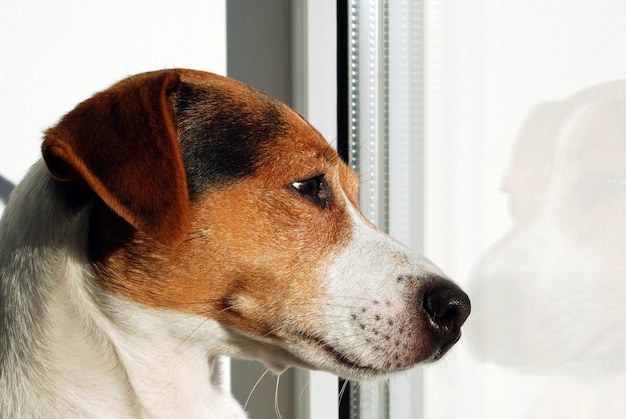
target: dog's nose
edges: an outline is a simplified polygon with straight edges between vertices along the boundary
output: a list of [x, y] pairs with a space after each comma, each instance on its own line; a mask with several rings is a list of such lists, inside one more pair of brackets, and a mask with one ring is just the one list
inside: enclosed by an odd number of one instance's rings
[[470, 314], [471, 306], [468, 295], [464, 292], [456, 285], [450, 281], [442, 279], [433, 282], [431, 286], [424, 292], [423, 307], [429, 317], [432, 325], [441, 341], [441, 346], [443, 351], [449, 349], [460, 337], [460, 329], [463, 324]]

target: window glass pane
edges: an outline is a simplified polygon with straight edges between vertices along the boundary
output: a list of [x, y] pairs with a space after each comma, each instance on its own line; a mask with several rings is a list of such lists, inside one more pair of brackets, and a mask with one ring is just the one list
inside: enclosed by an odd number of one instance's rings
[[472, 299], [473, 310], [459, 345], [439, 364], [424, 369], [424, 414], [426, 418], [612, 418], [625, 416], [626, 402], [621, 390], [626, 380], [626, 315], [622, 305], [626, 300], [624, 223], [626, 136], [626, 91], [624, 49], [626, 3], [615, 1], [568, 1], [564, 0], [509, 2], [487, 0], [467, 2], [426, 1], [426, 104], [426, 253], [464, 286]]
[[[358, 395], [359, 417], [424, 418], [554, 418], [624, 417], [626, 400], [621, 393], [626, 380], [626, 312], [622, 309], [626, 296], [625, 276], [626, 222], [622, 221], [626, 204], [626, 63], [624, 49], [626, 4], [620, 1], [566, 0], [503, 2], [496, 0], [458, 1], [352, 1], [351, 6], [352, 53], [352, 162], [361, 172], [364, 191], [361, 204], [365, 213], [419, 253], [424, 253], [469, 292], [474, 307], [460, 343], [440, 362], [390, 380], [387, 387], [362, 387]], [[388, 399], [388, 411], [377, 410]]]

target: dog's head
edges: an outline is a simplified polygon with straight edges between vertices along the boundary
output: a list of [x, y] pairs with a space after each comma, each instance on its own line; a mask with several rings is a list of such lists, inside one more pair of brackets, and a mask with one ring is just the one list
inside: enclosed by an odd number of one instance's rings
[[188, 70], [170, 70], [131, 77], [79, 105], [46, 134], [42, 155], [53, 177], [97, 197], [92, 208], [89, 231], [89, 254], [99, 286], [111, 293], [146, 306], [196, 315], [218, 322], [237, 343], [237, 350], [224, 354], [257, 358], [278, 371], [292, 364], [331, 371], [350, 378], [368, 378], [407, 368], [419, 362], [437, 359], [459, 339], [461, 326], [470, 312], [468, 297], [427, 260], [410, 255], [408, 250], [370, 224], [357, 209], [358, 180], [354, 172], [345, 165], [316, 129], [285, 105], [241, 83], [220, 76]]
[[616, 372], [626, 370], [625, 333], [617, 333], [626, 325], [624, 267], [624, 249], [626, 245], [626, 167], [624, 163], [626, 152], [626, 81], [618, 80], [588, 87], [562, 100], [539, 104], [530, 110], [515, 142], [503, 186], [509, 197], [512, 226], [480, 259], [469, 281], [474, 298], [480, 298], [474, 321], [479, 326], [468, 336], [478, 358], [542, 374], [558, 371], [577, 375], [594, 374], [601, 370]]

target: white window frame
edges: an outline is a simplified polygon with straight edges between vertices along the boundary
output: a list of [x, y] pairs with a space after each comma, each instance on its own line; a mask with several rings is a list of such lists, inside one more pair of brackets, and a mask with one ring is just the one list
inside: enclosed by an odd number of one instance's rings
[[[337, 92], [336, 47], [337, 43], [336, 4], [335, 0], [294, 0], [292, 4], [293, 52], [293, 86], [294, 108], [305, 116], [324, 136], [328, 140], [332, 142], [337, 138], [337, 111], [336, 102]], [[296, 413], [296, 419], [338, 419], [339, 409], [337, 376], [325, 372], [297, 370], [295, 376], [294, 404]]]
[[[423, 138], [422, 79], [421, 28], [409, 20], [421, 14], [422, 2], [404, 1], [352, 0], [348, 6], [362, 11], [349, 28], [359, 40], [360, 45], [350, 45], [351, 53], [358, 55], [359, 75], [349, 81], [350, 94], [359, 98], [356, 126], [351, 122], [349, 154], [350, 162], [366, 181], [361, 186], [360, 203], [365, 215], [382, 228], [418, 252], [423, 250], [423, 220], [415, 220], [414, 215], [423, 213]], [[332, 0], [296, 0], [293, 4], [294, 49], [293, 78], [294, 107], [303, 114], [332, 142], [337, 136], [337, 94], [336, 45], [337, 41], [336, 2]], [[422, 399], [415, 394], [421, 394], [422, 378], [418, 373], [381, 382], [358, 383], [359, 417], [363, 419], [391, 418], [398, 419], [422, 417]], [[326, 373], [296, 371], [297, 399], [295, 403], [298, 419], [333, 419], [338, 417], [337, 377]], [[388, 33], [380, 33], [381, 24], [386, 18], [395, 22], [387, 28]], [[392, 39], [399, 47], [388, 50], [385, 43]], [[388, 189], [388, 182], [393, 182], [394, 190]], [[347, 391], [342, 397], [350, 397]]]

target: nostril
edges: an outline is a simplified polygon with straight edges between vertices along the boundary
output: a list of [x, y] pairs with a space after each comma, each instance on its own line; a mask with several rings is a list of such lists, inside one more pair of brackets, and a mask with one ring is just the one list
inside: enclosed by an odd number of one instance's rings
[[423, 307], [434, 325], [439, 328], [445, 337], [457, 340], [460, 328], [470, 314], [471, 306], [469, 298], [465, 292], [447, 280], [445, 285], [440, 285], [428, 291], [424, 294]]

